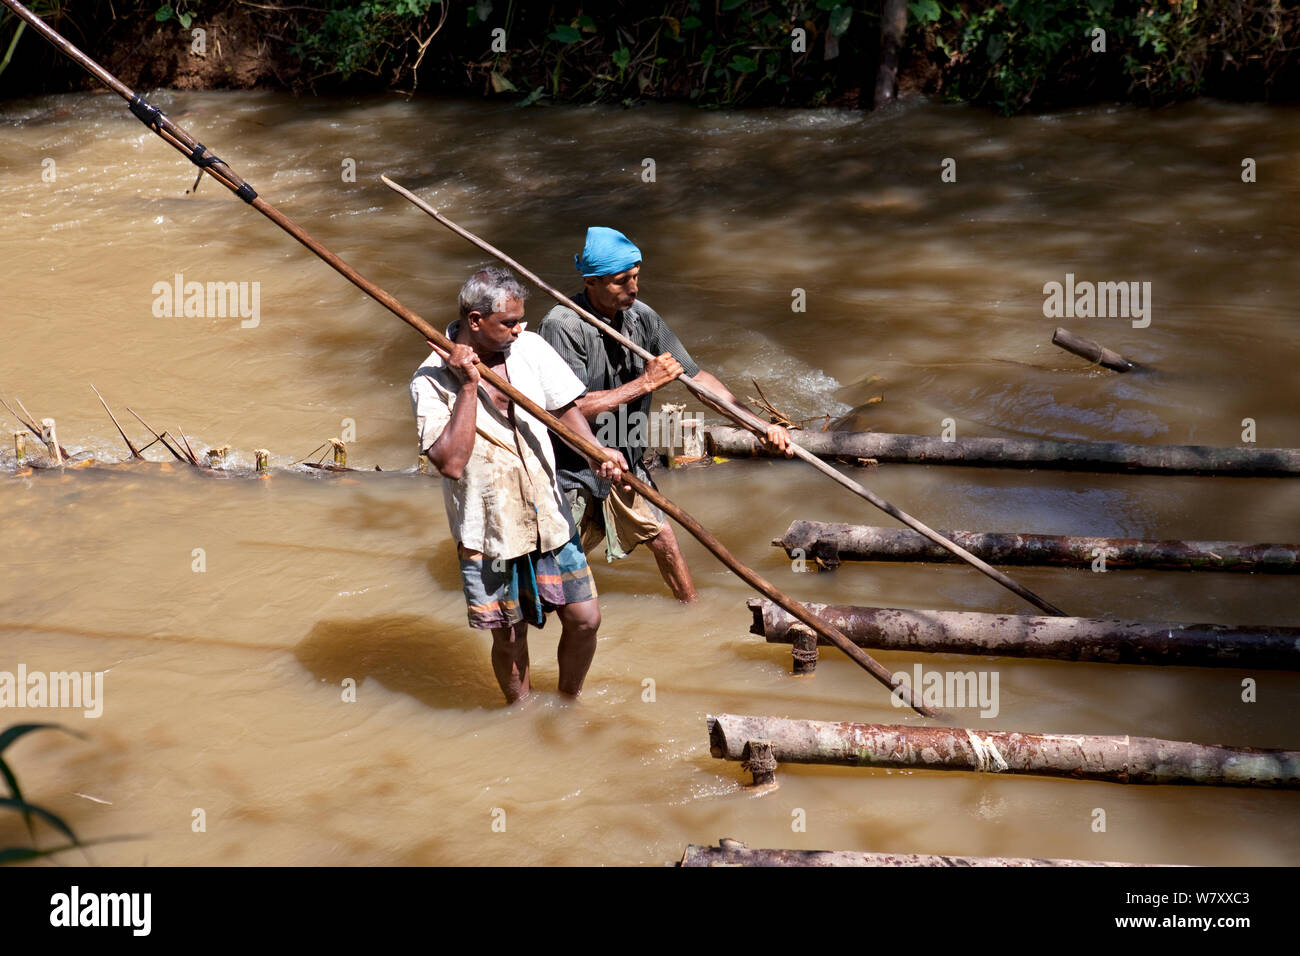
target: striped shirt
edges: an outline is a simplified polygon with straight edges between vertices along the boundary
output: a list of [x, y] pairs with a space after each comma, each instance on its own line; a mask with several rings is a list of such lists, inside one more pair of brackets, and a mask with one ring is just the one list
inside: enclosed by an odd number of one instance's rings
[[[588, 323], [568, 307], [556, 305], [542, 321], [538, 332], [568, 364], [588, 392], [614, 389], [639, 377], [645, 370], [645, 360]], [[617, 313], [608, 324], [655, 356], [667, 352], [677, 359], [688, 376], [698, 375], [700, 370], [680, 341], [659, 314], [638, 299], [629, 309]], [[609, 485], [593, 473], [585, 459], [566, 446], [557, 445], [556, 458], [561, 486], [565, 491], [581, 486], [602, 500], [608, 495]], [[648, 450], [646, 445], [631, 440], [647, 435], [652, 393], [626, 404], [626, 422], [642, 422], [641, 427], [630, 428], [612, 445], [620, 450], [631, 467], [636, 467]], [[572, 297], [575, 303], [588, 311], [596, 312], [583, 292]]]

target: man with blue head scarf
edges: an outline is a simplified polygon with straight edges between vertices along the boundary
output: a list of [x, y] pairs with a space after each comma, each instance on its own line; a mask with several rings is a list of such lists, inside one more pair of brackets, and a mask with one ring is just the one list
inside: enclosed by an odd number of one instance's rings
[[[589, 227], [582, 253], [573, 257], [578, 271], [583, 277], [584, 291], [572, 297], [576, 304], [604, 318], [611, 326], [657, 357], [647, 361], [593, 327], [571, 309], [557, 305], [543, 319], [538, 333], [563, 357], [587, 389], [576, 404], [588, 421], [603, 428], [617, 422], [618, 440], [605, 443], [619, 448], [634, 474], [654, 485], [642, 462], [647, 450], [651, 394], [685, 373], [710, 390], [739, 405], [738, 400], [715, 376], [699, 368], [661, 316], [637, 298], [643, 253], [624, 234], [610, 227]], [[560, 482], [582, 532], [583, 547], [589, 551], [603, 540], [609, 561], [624, 557], [643, 541], [654, 554], [663, 578], [679, 601], [690, 602], [697, 598], [693, 581], [673, 531], [661, 510], [629, 489], [602, 480], [582, 457], [565, 446], [555, 449]], [[767, 443], [790, 456], [788, 431], [774, 424], [768, 431]]]

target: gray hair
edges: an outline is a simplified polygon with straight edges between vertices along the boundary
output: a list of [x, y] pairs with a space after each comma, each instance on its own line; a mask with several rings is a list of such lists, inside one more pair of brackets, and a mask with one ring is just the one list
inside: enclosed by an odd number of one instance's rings
[[459, 294], [459, 314], [463, 320], [473, 311], [485, 316], [502, 311], [508, 299], [516, 299], [523, 303], [528, 295], [527, 290], [507, 268], [489, 266], [478, 270], [464, 283]]

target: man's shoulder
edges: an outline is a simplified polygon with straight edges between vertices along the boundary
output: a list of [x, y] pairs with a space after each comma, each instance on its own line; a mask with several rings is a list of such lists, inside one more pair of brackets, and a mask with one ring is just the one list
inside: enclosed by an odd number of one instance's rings
[[556, 303], [543, 318], [539, 326], [539, 332], [544, 332], [555, 330], [561, 330], [569, 333], [582, 332], [590, 327], [583, 320], [579, 314], [567, 306]]

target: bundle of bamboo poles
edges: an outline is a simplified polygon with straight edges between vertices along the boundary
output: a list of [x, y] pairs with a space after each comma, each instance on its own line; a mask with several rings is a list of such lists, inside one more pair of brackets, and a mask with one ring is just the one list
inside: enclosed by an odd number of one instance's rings
[[1202, 744], [1132, 736], [1070, 735], [782, 719], [774, 717], [721, 714], [707, 718], [711, 754], [716, 758], [745, 762], [757, 785], [770, 783], [779, 763], [819, 764], [1034, 775], [1129, 784], [1194, 785], [1300, 789], [1300, 752]]
[[[1159, 474], [1228, 475], [1243, 477], [1300, 477], [1300, 449], [1196, 446], [1154, 446], [1115, 442], [1067, 442], [1046, 440], [971, 437], [946, 440], [939, 437], [868, 432], [800, 431], [800, 445], [819, 457], [855, 462], [869, 458], [879, 462]], [[749, 431], [723, 426], [708, 426], [704, 432], [709, 455], [729, 458], [774, 457]]]
[[[858, 646], [882, 650], [1000, 656], [1135, 665], [1159, 665], [1286, 670], [1300, 670], [1300, 627], [1248, 626], [1021, 615], [811, 604], [807, 608], [835, 625]], [[817, 637], [771, 602], [752, 598], [747, 602], [753, 616], [750, 632], [765, 637], [769, 643], [791, 643], [796, 674], [814, 671], [818, 654]]]
[[[1088, 567], [1102, 559], [1105, 570], [1141, 569], [1238, 572], [1295, 573], [1300, 570], [1300, 545], [1281, 543], [1254, 543], [1217, 541], [1161, 540], [948, 530], [940, 532], [987, 562], [1001, 565]], [[792, 556], [812, 559], [819, 567], [835, 568], [843, 561], [876, 561], [948, 562], [950, 553], [909, 530], [824, 522], [795, 520], [782, 537], [771, 542]]]

